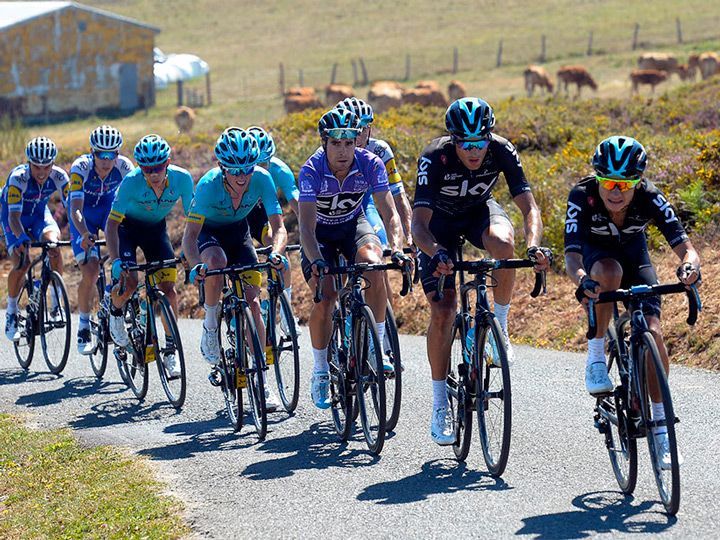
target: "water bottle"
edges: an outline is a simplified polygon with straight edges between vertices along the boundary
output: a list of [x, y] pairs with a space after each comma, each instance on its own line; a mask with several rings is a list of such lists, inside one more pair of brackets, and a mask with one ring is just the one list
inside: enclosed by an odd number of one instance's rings
[[139, 318], [139, 323], [140, 327], [144, 328], [146, 323], [146, 316], [147, 306], [146, 301], [147, 300], [143, 299], [140, 301]]
[[41, 280], [39, 279], [35, 279], [33, 282], [33, 293], [38, 292], [40, 291], [41, 287]]
[[262, 299], [260, 303], [261, 313], [263, 321], [267, 324], [268, 324], [268, 320], [269, 302], [267, 299]]
[[345, 318], [345, 338], [346, 342], [344, 346], [349, 347], [349, 343], [352, 332], [351, 323], [352, 325], [351, 317], [352, 316], [348, 313]]
[[474, 342], [474, 330], [472, 327], [468, 329], [465, 342], [465, 346], [463, 351], [463, 355], [466, 362], [470, 363], [472, 359], [474, 348], [475, 343]]

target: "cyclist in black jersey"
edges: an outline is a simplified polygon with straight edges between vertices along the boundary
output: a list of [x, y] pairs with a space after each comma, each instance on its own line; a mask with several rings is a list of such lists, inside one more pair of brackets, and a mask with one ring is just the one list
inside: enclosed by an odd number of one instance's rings
[[[567, 273], [578, 286], [576, 293], [577, 300], [587, 305], [587, 298], [597, 298], [599, 293], [640, 284], [654, 285], [658, 282], [648, 251], [645, 234], [648, 223], [652, 222], [657, 226], [673, 250], [682, 262], [677, 270], [678, 278], [687, 285], [695, 283], [700, 277], [700, 260], [672, 206], [663, 193], [651, 182], [643, 177], [647, 162], [645, 150], [641, 144], [631, 137], [613, 136], [601, 142], [596, 149], [592, 162], [596, 175], [581, 179], [569, 193], [565, 225], [565, 257]], [[597, 304], [597, 334], [588, 341], [588, 354], [586, 370], [586, 386], [589, 393], [596, 395], [611, 391], [613, 387], [607, 372], [604, 339], [612, 314], [612, 304]], [[651, 332], [654, 337], [667, 374], [669, 362], [660, 327], [661, 302], [658, 296], [644, 303], [645, 315]], [[650, 384], [654, 420], [664, 419], [661, 396], [653, 372], [650, 373]], [[659, 447], [669, 452], [665, 425], [653, 428]]]
[[[523, 214], [525, 235], [529, 252], [537, 262], [536, 272], [548, 268], [550, 263], [550, 251], [539, 247], [542, 234], [541, 216], [525, 176], [515, 147], [507, 140], [491, 132], [496, 121], [492, 109], [485, 101], [477, 98], [462, 98], [451, 104], [445, 115], [445, 124], [450, 135], [434, 139], [425, 149], [419, 159], [412, 223], [412, 237], [422, 252], [419, 257], [422, 282], [431, 310], [431, 316], [427, 334], [427, 346], [433, 382], [433, 411], [430, 436], [439, 444], [452, 444], [454, 440], [445, 384], [451, 345], [451, 330], [456, 311], [456, 301], [453, 264], [459, 237], [464, 236], [471, 244], [488, 251], [493, 258], [512, 258], [514, 254], [514, 228], [506, 213], [492, 196], [492, 191], [502, 172], [514, 201]], [[513, 356], [507, 329], [507, 318], [515, 277], [514, 269], [494, 272], [497, 285], [494, 289], [494, 311], [506, 339], [509, 359]], [[441, 274], [447, 275], [444, 298], [438, 303], [431, 300]]]

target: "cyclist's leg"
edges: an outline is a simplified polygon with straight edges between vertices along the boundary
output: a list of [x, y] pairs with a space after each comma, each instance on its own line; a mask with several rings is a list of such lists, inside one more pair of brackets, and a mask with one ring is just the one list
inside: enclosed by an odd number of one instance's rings
[[[118, 241], [119, 257], [123, 263], [136, 264], [136, 250], [140, 244], [140, 240], [145, 233], [143, 230], [144, 224], [131, 221], [126, 218], [118, 227]], [[137, 289], [138, 281], [138, 277], [137, 272], [129, 272], [124, 280], [124, 292], [120, 296], [120, 283], [114, 284], [111, 295], [112, 302], [111, 311], [114, 316], [122, 315], [122, 311], [127, 301]], [[146, 234], [151, 234], [155, 231], [148, 230]]]
[[[6, 204], [2, 202], [0, 210], [0, 219], [2, 223], [3, 238], [5, 242], [11, 260], [12, 266], [8, 274], [8, 290], [5, 333], [7, 338], [15, 341], [21, 337], [17, 327], [17, 320], [18, 302], [23, 284], [24, 284], [25, 274], [30, 265], [30, 256], [25, 256], [23, 267], [17, 268], [20, 261], [20, 256], [18, 251], [10, 247], [16, 243], [17, 239], [10, 228], [8, 220], [8, 212]], [[21, 218], [24, 228], [28, 230], [28, 224], [25, 219]]]
[[[42, 223], [36, 222], [33, 232], [33, 236], [41, 238], [42, 240], [54, 242], [59, 241], [61, 235], [60, 230], [48, 207], [46, 205], [44, 212]], [[48, 251], [51, 268], [62, 275], [64, 267], [62, 253], [59, 248], [55, 248]]]
[[[89, 327], [90, 314], [96, 289], [95, 284], [97, 280], [99, 271], [99, 250], [96, 246], [89, 252], [87, 262], [85, 258], [85, 253], [82, 247], [82, 237], [75, 226], [73, 220], [69, 220], [70, 234], [73, 253], [81, 273], [81, 279], [77, 289], [80, 322], [78, 332]], [[103, 227], [108, 213], [103, 212], [104, 218], [101, 225], [97, 223], [98, 209], [83, 208], [83, 217], [89, 232], [97, 237], [98, 230]]]
[[[353, 243], [347, 242], [343, 249], [343, 253], [348, 259], [357, 263], [364, 262], [375, 264], [382, 263], [382, 249], [378, 238], [365, 218], [361, 216], [357, 219], [354, 237], [347, 239]], [[368, 280], [369, 288], [364, 291], [365, 299], [373, 314], [378, 325], [383, 325], [383, 336], [384, 334], [384, 324], [387, 301], [387, 292], [382, 272], [369, 272], [363, 276]]]
[[[157, 261], [173, 259], [175, 256], [167, 231], [165, 219], [157, 224], [146, 227], [146, 233], [139, 242], [139, 246], [145, 256], [146, 261]], [[176, 318], [178, 317], [178, 299], [175, 285], [177, 277], [177, 269], [174, 267], [157, 271], [153, 273], [153, 277], [157, 286], [165, 295], [172, 308]]]

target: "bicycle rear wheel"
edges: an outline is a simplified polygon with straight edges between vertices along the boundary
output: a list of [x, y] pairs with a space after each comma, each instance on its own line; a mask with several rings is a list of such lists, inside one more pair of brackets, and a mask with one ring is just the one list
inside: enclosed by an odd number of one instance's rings
[[402, 393], [402, 367], [401, 356], [397, 326], [393, 310], [389, 302], [386, 309], [385, 328], [385, 337], [383, 346], [383, 350], [387, 353], [394, 368], [393, 373], [385, 373], [386, 385], [386, 403], [388, 407], [386, 414], [386, 430], [389, 432], [394, 430], [398, 422], [400, 412]]
[[37, 324], [38, 313], [36, 307], [31, 304], [27, 284], [21, 288], [18, 300], [17, 323], [20, 338], [17, 342], [13, 342], [13, 346], [19, 365], [25, 370], [29, 369], [33, 356], [35, 345], [35, 332]]
[[252, 312], [247, 304], [243, 304], [238, 308], [242, 314], [241, 320], [242, 322], [237, 331], [238, 335], [236, 349], [238, 353], [241, 367], [246, 375], [247, 382], [248, 398], [258, 438], [263, 441], [267, 433], [267, 414], [265, 398], [265, 363], [261, 346]]
[[240, 316], [223, 304], [219, 324], [219, 334], [221, 358], [220, 366], [222, 379], [221, 385], [227, 414], [235, 432], [240, 431], [243, 425], [243, 412], [242, 389], [246, 384], [245, 375], [238, 369], [236, 344], [237, 342], [235, 330], [240, 325]]
[[106, 315], [99, 312], [97, 320], [90, 320], [90, 331], [94, 336], [96, 341], [96, 345], [95, 349], [89, 357], [91, 366], [97, 379], [102, 379], [106, 370], [109, 346], [109, 327]]
[[455, 441], [453, 445], [453, 450], [458, 461], [464, 461], [468, 455], [471, 441], [472, 427], [472, 399], [470, 393], [470, 381], [468, 371], [468, 364], [464, 361], [463, 354], [464, 338], [461, 325], [462, 321], [458, 315], [453, 325], [452, 332], [451, 352], [448, 366], [447, 389], [448, 398], [454, 425]]
[[[175, 316], [171, 306], [167, 298], [162, 292], [158, 291], [158, 297], [156, 303], [155, 314], [161, 320], [155, 322], [157, 344], [159, 349], [159, 357], [157, 361], [157, 366], [163, 388], [170, 404], [177, 409], [181, 408], [184, 403], [186, 392], [186, 374], [183, 347]], [[172, 376], [166, 364], [171, 354], [175, 354], [175, 361], [181, 373], [177, 376]]]
[[341, 440], [346, 441], [352, 432], [353, 418], [353, 401], [348, 380], [347, 363], [347, 351], [342, 345], [342, 338], [338, 320], [333, 316], [333, 327], [330, 341], [327, 347], [330, 378], [331, 411], [335, 429]]
[[498, 322], [494, 316], [488, 316], [487, 320], [478, 330], [480, 335], [476, 342], [474, 364], [477, 374], [475, 383], [476, 405], [479, 435], [485, 461], [489, 471], [494, 476], [499, 476], [504, 472], [509, 455], [511, 432], [511, 397], [510, 375], [504, 338]]
[[292, 413], [296, 408], [298, 403], [300, 380], [300, 364], [297, 331], [294, 314], [286, 293], [282, 291], [277, 297], [274, 308], [275, 335], [276, 339], [277, 353], [273, 359], [275, 376], [280, 398], [284, 408], [288, 413]]
[[41, 343], [44, 357], [50, 371], [54, 374], [60, 374], [65, 367], [68, 360], [71, 336], [70, 308], [67, 293], [63, 279], [59, 273], [52, 271], [49, 280], [42, 284], [41, 294], [40, 323], [40, 331]]
[[138, 400], [142, 401], [146, 396], [148, 388], [148, 367], [145, 361], [145, 324], [141, 324], [139, 313], [139, 302], [137, 297], [133, 297], [126, 303], [124, 314], [125, 325], [130, 339], [130, 345], [126, 348], [115, 348], [115, 354], [119, 371], [124, 381], [130, 388]]
[[[652, 430], [648, 431], [647, 438], [652, 468], [661, 500], [668, 514], [675, 515], [679, 509], [680, 499], [680, 468], [677, 445], [675, 426], [676, 419], [666, 375], [655, 341], [650, 332], [646, 332], [642, 335], [641, 358], [647, 358], [646, 366], [643, 370], [643, 393], [644, 402], [642, 406], [647, 426], [666, 426], [669, 446], [670, 464], [663, 464], [661, 458], [662, 451], [657, 442]], [[652, 403], [650, 396], [648, 381], [648, 370], [654, 368], [662, 399], [666, 419], [660, 422], [652, 420]]]
[[356, 392], [360, 418], [366, 442], [368, 447], [373, 454], [380, 454], [384, 444], [386, 431], [386, 407], [385, 380], [381, 348], [372, 312], [367, 305], [361, 305], [354, 317], [353, 335], [355, 351]]

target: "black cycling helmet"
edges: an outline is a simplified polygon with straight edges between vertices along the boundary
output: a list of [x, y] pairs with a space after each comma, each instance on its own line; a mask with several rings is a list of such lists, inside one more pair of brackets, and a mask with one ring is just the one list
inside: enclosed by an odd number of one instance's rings
[[597, 147], [592, 159], [592, 164], [598, 176], [620, 179], [639, 179], [646, 169], [647, 157], [644, 147], [634, 138], [625, 136], [612, 136], [602, 141]]
[[466, 97], [454, 101], [448, 108], [445, 115], [445, 122], [447, 130], [452, 136], [461, 139], [483, 138], [489, 135], [495, 124], [495, 118], [492, 107], [485, 101], [481, 99], [472, 97]]

